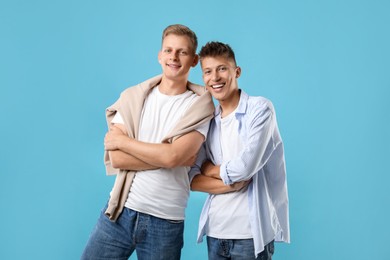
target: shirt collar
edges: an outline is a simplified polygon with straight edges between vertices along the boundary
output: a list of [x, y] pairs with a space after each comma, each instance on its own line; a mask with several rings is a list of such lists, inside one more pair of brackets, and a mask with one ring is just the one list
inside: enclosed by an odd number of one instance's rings
[[[245, 114], [247, 109], [247, 102], [249, 97], [247, 93], [240, 89], [240, 98], [239, 103], [235, 111], [235, 114]], [[221, 112], [221, 108], [219, 104], [218, 104], [215, 109], [214, 116], [217, 117]]]

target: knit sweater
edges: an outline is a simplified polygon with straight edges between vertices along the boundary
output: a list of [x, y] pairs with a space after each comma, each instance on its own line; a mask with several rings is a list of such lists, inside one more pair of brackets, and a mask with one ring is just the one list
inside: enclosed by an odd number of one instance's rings
[[[145, 81], [135, 86], [128, 88], [122, 92], [118, 100], [106, 110], [106, 120], [109, 127], [116, 112], [119, 112], [123, 119], [125, 127], [130, 138], [138, 139], [139, 124], [144, 102], [151, 89], [160, 83], [163, 76], [159, 75]], [[187, 82], [187, 88], [197, 94], [199, 97], [189, 108], [173, 129], [167, 136], [163, 138], [162, 143], [171, 143], [176, 139], [196, 129], [200, 126], [213, 118], [214, 106], [210, 93], [206, 91], [204, 87]], [[114, 169], [111, 164], [107, 150], [104, 155], [104, 159], [107, 175], [116, 174], [116, 179], [111, 194], [107, 209], [105, 213], [111, 221], [116, 221], [123, 209], [134, 177], [137, 172], [119, 169]]]

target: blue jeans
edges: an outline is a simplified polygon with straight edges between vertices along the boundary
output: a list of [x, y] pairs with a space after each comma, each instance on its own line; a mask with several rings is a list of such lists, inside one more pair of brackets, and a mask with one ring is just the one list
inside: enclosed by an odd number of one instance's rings
[[226, 259], [234, 260], [272, 260], [272, 256], [274, 253], [274, 241], [272, 241], [266, 245], [263, 251], [255, 257], [253, 239], [219, 239], [211, 237], [207, 237], [208, 253], [208, 260], [228, 260]]
[[159, 218], [146, 214], [141, 213], [125, 208], [116, 222], [110, 221], [104, 214], [106, 206], [102, 211], [97, 223], [92, 233], [81, 257], [82, 260], [91, 259], [91, 260], [104, 259], [127, 260], [135, 249], [138, 260], [169, 260], [180, 259], [183, 242], [184, 221], [172, 221]]

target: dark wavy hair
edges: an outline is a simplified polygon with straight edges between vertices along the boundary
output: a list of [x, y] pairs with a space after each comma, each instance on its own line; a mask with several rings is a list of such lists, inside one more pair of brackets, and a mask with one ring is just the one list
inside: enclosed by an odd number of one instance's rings
[[236, 65], [236, 61], [234, 52], [231, 47], [227, 44], [220, 42], [215, 41], [211, 41], [202, 47], [199, 53], [200, 60], [207, 57], [217, 57], [222, 56], [228, 59], [229, 59], [233, 60]]

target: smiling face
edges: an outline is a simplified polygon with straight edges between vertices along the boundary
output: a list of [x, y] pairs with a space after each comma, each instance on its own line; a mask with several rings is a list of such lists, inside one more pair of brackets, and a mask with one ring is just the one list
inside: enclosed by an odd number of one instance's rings
[[203, 75], [203, 80], [208, 90], [216, 100], [217, 100], [222, 104], [230, 102], [235, 102], [239, 96], [239, 91], [238, 87], [237, 78], [241, 75], [241, 71], [240, 67], [236, 66], [234, 60], [221, 56], [211, 57], [213, 56], [208, 56], [201, 59], [201, 64]]
[[198, 57], [195, 53], [190, 38], [187, 36], [181, 36], [173, 34], [170, 34], [165, 37], [163, 41], [161, 50], [158, 55], [159, 61], [162, 67], [164, 77], [171, 80], [187, 80], [190, 68], [196, 66], [198, 61]]

